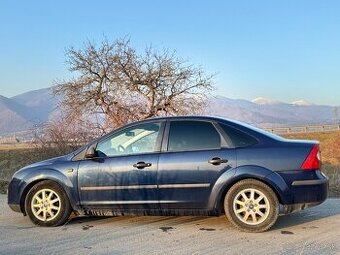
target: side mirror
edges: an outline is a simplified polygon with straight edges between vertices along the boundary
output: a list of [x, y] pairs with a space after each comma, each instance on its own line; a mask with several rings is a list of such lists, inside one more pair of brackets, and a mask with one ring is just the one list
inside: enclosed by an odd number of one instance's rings
[[94, 146], [90, 146], [87, 150], [85, 156], [85, 158], [90, 159], [96, 157], [96, 153], [95, 148]]

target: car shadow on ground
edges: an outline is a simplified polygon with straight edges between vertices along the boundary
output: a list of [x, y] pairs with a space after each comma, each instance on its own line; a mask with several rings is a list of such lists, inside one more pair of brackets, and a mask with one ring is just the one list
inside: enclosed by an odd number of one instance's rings
[[71, 217], [67, 223], [64, 224], [67, 225], [71, 225], [87, 223], [93, 223], [102, 220], [108, 219], [114, 217], [108, 216], [71, 216]]
[[[104, 224], [108, 225], [113, 224], [113, 225], [118, 224], [128, 227], [152, 226], [156, 229], [162, 228], [168, 226], [174, 227], [175, 226], [186, 226], [184, 225], [198, 226], [202, 225], [209, 226], [209, 225], [220, 226], [220, 222], [223, 221], [227, 223], [226, 218], [222, 216], [223, 220], [219, 217], [197, 216], [108, 216], [80, 216], [71, 218], [64, 226], [76, 226], [79, 224], [90, 226], [94, 226], [100, 224]], [[217, 219], [218, 223], [215, 223]], [[227, 228], [227, 224], [225, 225]]]
[[[91, 226], [97, 223], [113, 224], [119, 222], [124, 222], [124, 224], [133, 226], [138, 225], [145, 225], [156, 224], [155, 229], [167, 223], [174, 225], [192, 224], [193, 225], [209, 226], [219, 228], [229, 228], [231, 225], [224, 216], [217, 217], [199, 216], [79, 216], [77, 217], [72, 217], [66, 225], [71, 225], [86, 224], [86, 226]], [[304, 210], [279, 217], [276, 223], [272, 228], [272, 230], [279, 230], [304, 224], [316, 221], [329, 217], [340, 215], [340, 207], [332, 206], [332, 208], [328, 208], [326, 203], [318, 207], [308, 208]], [[318, 228], [315, 226], [308, 226], [311, 228]]]
[[326, 204], [320, 206], [320, 208], [315, 207], [311, 208], [308, 208], [304, 210], [285, 215], [279, 217], [276, 223], [272, 228], [272, 230], [277, 230], [291, 227], [296, 226], [307, 223], [315, 222], [323, 219], [326, 218], [338, 215], [340, 215], [340, 206], [329, 208], [325, 208]]

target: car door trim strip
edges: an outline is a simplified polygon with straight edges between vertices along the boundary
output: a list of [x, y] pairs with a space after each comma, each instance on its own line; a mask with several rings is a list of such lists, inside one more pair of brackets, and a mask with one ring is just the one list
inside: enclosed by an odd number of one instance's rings
[[195, 183], [191, 184], [166, 184], [158, 185], [159, 188], [195, 188], [208, 187], [211, 185], [208, 183]]
[[137, 185], [117, 186], [84, 186], [79, 188], [83, 191], [105, 190], [113, 190], [132, 189], [147, 189], [166, 188], [197, 188], [210, 187], [210, 183], [194, 183], [192, 184], [171, 184], [151, 185]]
[[114, 190], [131, 189], [153, 189], [157, 188], [157, 185], [130, 185], [126, 186], [90, 186], [82, 187], [79, 189], [87, 191], [96, 190]]

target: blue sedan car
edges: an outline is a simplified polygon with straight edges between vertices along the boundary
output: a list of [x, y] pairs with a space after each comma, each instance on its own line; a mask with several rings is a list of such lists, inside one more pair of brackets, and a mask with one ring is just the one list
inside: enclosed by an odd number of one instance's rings
[[258, 232], [268, 230], [276, 221], [279, 214], [284, 214], [322, 203], [328, 196], [328, 179], [320, 170], [319, 144], [314, 141], [288, 140], [239, 122], [220, 118], [183, 116], [148, 119], [140, 122], [133, 123], [112, 132], [67, 155], [40, 162], [23, 168], [14, 174], [8, 189], [8, 204], [15, 211], [27, 214], [34, 223], [43, 226], [57, 226], [65, 223], [69, 218], [71, 213], [100, 216], [133, 214], [152, 215], [220, 215], [224, 213], [232, 224], [243, 231]]

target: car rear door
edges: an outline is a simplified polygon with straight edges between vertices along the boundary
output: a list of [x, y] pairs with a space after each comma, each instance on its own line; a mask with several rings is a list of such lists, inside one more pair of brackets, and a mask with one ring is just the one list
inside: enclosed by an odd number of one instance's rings
[[229, 149], [226, 141], [218, 130], [218, 126], [214, 123], [209, 121], [193, 120], [170, 120], [167, 123], [162, 149], [164, 151], [160, 154], [158, 168], [158, 178], [159, 197], [161, 209], [165, 210], [170, 209], [203, 209], [207, 207], [208, 201], [212, 187], [220, 175], [236, 167], [236, 154], [235, 149]]

